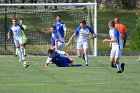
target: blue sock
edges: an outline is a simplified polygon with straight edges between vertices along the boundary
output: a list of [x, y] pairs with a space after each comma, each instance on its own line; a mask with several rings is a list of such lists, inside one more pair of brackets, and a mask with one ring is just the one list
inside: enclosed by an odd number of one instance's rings
[[75, 64], [75, 66], [83, 66], [80, 64]]

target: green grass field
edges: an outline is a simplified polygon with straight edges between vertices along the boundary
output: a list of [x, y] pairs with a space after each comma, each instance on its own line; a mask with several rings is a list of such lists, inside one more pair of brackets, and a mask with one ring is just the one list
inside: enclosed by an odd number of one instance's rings
[[[116, 73], [116, 69], [111, 68], [110, 65], [109, 61], [109, 57], [91, 57], [89, 58], [90, 62], [88, 67], [77, 67], [63, 68], [59, 68], [52, 64], [51, 64], [49, 69], [47, 71], [44, 67], [44, 65], [46, 58], [47, 57], [41, 56], [28, 56], [27, 60], [29, 60], [31, 64], [29, 68], [25, 69], [22, 65], [22, 63], [17, 61], [17, 58], [13, 56], [5, 56], [1, 55], [0, 58], [0, 93], [139, 93], [140, 91], [140, 63], [136, 62], [137, 56], [122, 57], [121, 62], [125, 62], [126, 64], [125, 70], [122, 74], [118, 74]], [[75, 57], [74, 59], [79, 63], [80, 63], [84, 64], [83, 60]]]

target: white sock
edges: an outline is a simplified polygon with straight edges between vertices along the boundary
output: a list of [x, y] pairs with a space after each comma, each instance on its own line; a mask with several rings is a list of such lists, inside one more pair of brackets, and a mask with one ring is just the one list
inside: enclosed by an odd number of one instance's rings
[[118, 71], [122, 71], [121, 67], [121, 63], [117, 63], [119, 64], [116, 64]]
[[24, 54], [24, 48], [20, 48], [21, 50], [21, 55], [23, 61], [25, 59]]
[[18, 48], [18, 55], [21, 60], [22, 55], [21, 57], [21, 50], [22, 49]]
[[85, 61], [87, 65], [88, 63], [88, 54], [85, 55]]

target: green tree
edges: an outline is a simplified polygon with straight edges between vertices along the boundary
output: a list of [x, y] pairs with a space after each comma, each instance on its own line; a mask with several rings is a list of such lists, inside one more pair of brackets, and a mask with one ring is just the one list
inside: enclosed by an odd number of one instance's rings
[[134, 31], [131, 32], [131, 43], [130, 41], [131, 45], [131, 49], [135, 50], [140, 51], [140, 13], [137, 13], [138, 20], [137, 18], [136, 23], [136, 25]]

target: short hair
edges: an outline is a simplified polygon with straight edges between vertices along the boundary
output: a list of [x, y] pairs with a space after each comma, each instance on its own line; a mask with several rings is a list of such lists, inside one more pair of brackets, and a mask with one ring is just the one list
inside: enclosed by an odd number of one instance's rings
[[15, 18], [11, 19], [17, 21], [17, 19]]
[[111, 20], [107, 23], [111, 25], [111, 27], [115, 27], [115, 22], [112, 20]]
[[118, 23], [120, 23], [120, 19], [116, 17], [115, 19], [114, 17], [114, 21], [116, 19]]
[[22, 20], [25, 21], [23, 20], [25, 19], [21, 18], [18, 20]]
[[85, 24], [86, 24], [86, 20], [81, 20], [80, 23]]
[[56, 17], [60, 17], [61, 19], [61, 16], [60, 15], [56, 15]]
[[50, 27], [56, 29], [56, 26], [53, 25]]
[[51, 55], [54, 51], [51, 49], [48, 50], [48, 55], [50, 53]]

